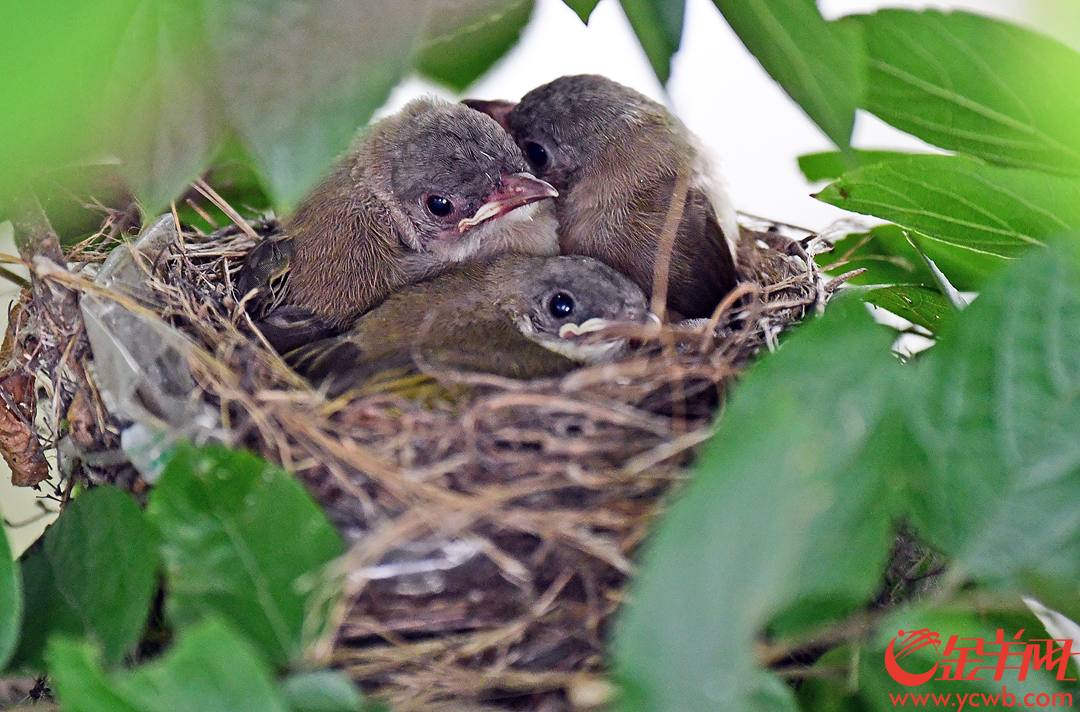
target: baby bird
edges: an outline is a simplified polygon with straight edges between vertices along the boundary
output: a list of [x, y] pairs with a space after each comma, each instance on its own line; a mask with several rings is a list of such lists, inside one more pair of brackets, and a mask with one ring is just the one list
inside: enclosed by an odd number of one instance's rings
[[246, 258], [237, 285], [241, 296], [259, 288], [252, 307], [259, 328], [278, 350], [284, 351], [341, 329], [383, 300], [395, 289], [428, 278], [449, 264], [511, 252], [544, 255], [558, 254], [556, 224], [550, 207], [539, 202], [557, 195], [555, 188], [533, 176], [515, 144], [493, 120], [466, 107], [432, 98], [421, 98], [372, 126], [355, 147], [307, 197], [284, 226], [283, 235], [260, 243]]
[[562, 254], [589, 255], [626, 274], [651, 297], [656, 254], [679, 172], [689, 173], [689, 186], [670, 261], [667, 308], [683, 318], [707, 317], [737, 282], [734, 251], [740, 233], [729, 198], [713, 177], [695, 137], [662, 105], [633, 90], [601, 76], [581, 75], [559, 78], [526, 94], [519, 103], [468, 100], [464, 103], [495, 118], [516, 141], [537, 176], [551, 183], [561, 194], [554, 202]]
[[412, 362], [414, 355], [435, 366], [521, 378], [560, 375], [584, 363], [594, 363], [616, 356], [626, 345], [625, 339], [595, 341], [590, 335], [615, 321], [646, 325], [651, 319], [643, 293], [629, 279], [590, 257], [570, 256], [544, 258], [505, 254], [488, 262], [471, 262], [454, 267], [434, 279], [402, 288], [360, 319], [344, 334], [299, 348], [285, 356], [290, 365], [315, 384], [327, 384], [331, 394], [339, 394], [383, 368]]

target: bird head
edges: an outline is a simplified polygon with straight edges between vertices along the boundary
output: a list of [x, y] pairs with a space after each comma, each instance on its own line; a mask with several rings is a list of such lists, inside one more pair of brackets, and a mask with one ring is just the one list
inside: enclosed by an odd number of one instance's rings
[[514, 217], [523, 218], [529, 215], [528, 206], [559, 194], [552, 186], [532, 175], [515, 144], [494, 120], [462, 105], [422, 98], [403, 110], [391, 125], [393, 149], [389, 173], [390, 190], [396, 203], [405, 213], [413, 228], [407, 238], [414, 242], [407, 246], [418, 252], [454, 251], [467, 237], [474, 241], [479, 228], [497, 222], [518, 211]]
[[642, 146], [663, 152], [670, 141], [670, 128], [675, 119], [663, 106], [636, 91], [599, 75], [576, 75], [562, 77], [528, 92], [517, 105], [503, 101], [465, 100], [465, 104], [490, 116], [510, 134], [526, 158], [532, 172], [565, 194], [581, 177], [613, 150], [617, 152], [623, 149], [642, 152], [626, 157], [629, 164], [651, 161], [651, 156], [643, 155]]
[[506, 276], [502, 281], [509, 293], [500, 300], [499, 307], [509, 314], [520, 331], [529, 339], [551, 350], [578, 362], [595, 363], [615, 354], [626, 345], [623, 338], [597, 340], [593, 334], [615, 323], [648, 324], [656, 318], [649, 312], [644, 293], [628, 278], [596, 260], [580, 256], [561, 256], [545, 259], [536, 259], [518, 263], [516, 269], [522, 274]]

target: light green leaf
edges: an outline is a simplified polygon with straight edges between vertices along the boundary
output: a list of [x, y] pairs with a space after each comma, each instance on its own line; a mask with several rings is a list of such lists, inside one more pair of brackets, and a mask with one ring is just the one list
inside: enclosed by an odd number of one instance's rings
[[861, 301], [843, 300], [833, 304], [822, 318], [799, 328], [780, 351], [762, 360], [738, 386], [716, 431], [696, 467], [696, 475], [652, 536], [616, 634], [616, 669], [629, 684], [631, 709], [713, 710], [721, 700], [728, 709], [794, 709], [790, 689], [759, 666], [754, 654], [760, 631], [775, 615], [806, 599], [830, 602], [837, 613], [860, 607], [876, 586], [891, 542], [890, 525], [904, 497], [895, 464], [910, 456], [894, 415], [886, 419], [894, 399], [891, 384], [901, 367], [888, 352], [891, 333], [872, 322]]
[[91, 646], [60, 638], [50, 644], [48, 654], [50, 675], [64, 710], [71, 712], [171, 712], [177, 710], [198, 710], [202, 712], [289, 712], [274, 687], [269, 668], [248, 642], [217, 620], [209, 620], [181, 633], [176, 643], [161, 659], [128, 672], [106, 674], [101, 668], [95, 651]]
[[325, 564], [343, 552], [344, 544], [315, 502], [289, 474], [248, 453], [219, 447], [196, 448], [186, 444], [177, 447], [150, 497], [148, 513], [165, 538], [162, 546], [168, 582], [167, 612], [171, 621], [184, 628], [212, 614], [219, 614], [253, 640], [274, 664], [283, 666], [300, 659], [309, 636], [323, 632], [318, 624], [306, 631], [305, 621], [325, 622], [326, 606], [333, 601], [323, 595], [318, 575]]
[[1080, 76], [1080, 54], [1046, 36], [997, 20], [964, 12], [886, 10], [852, 19], [864, 28], [868, 55], [868, 85], [864, 107], [884, 120], [935, 145], [967, 153], [1007, 165], [1073, 173], [1080, 172]]
[[679, 48], [682, 33], [686, 0], [620, 0], [623, 9], [660, 82], [666, 84], [670, 76], [670, 65], [671, 57]]
[[1080, 352], [1073, 345], [1080, 343], [1080, 240], [1072, 235], [1054, 242], [1052, 249], [1032, 251], [993, 280], [941, 339], [922, 364], [910, 411], [912, 426], [928, 454], [931, 465], [914, 486], [927, 494], [919, 512], [924, 533], [959, 559], [958, 566], [983, 578], [1016, 582], [1029, 573], [1077, 586], [1080, 582]]
[[564, 3], [574, 11], [579, 17], [583, 23], [588, 24], [591, 14], [600, 0], [564, 0]]
[[34, 546], [22, 557], [23, 593], [26, 606], [19, 646], [12, 666], [41, 670], [41, 656], [48, 639], [57, 634], [83, 636], [100, 645], [107, 665], [118, 665], [135, 646], [145, 630], [159, 565], [156, 534], [131, 496], [114, 487], [98, 487], [84, 493], [72, 500], [45, 534], [43, 544]]
[[422, 74], [459, 92], [464, 90], [487, 71], [517, 43], [532, 14], [534, 6], [534, 0], [470, 0], [438, 7], [430, 16], [423, 45], [416, 61], [416, 68]]
[[898, 158], [906, 154], [892, 151], [868, 150], [857, 150], [853, 149], [846, 151], [832, 151], [801, 155], [797, 158], [799, 169], [808, 181], [815, 182], [840, 178], [844, 173], [860, 167]]
[[742, 41], [767, 71], [837, 146], [846, 148], [849, 144], [856, 108], [862, 104], [865, 88], [865, 48], [859, 28], [850, 23], [826, 22], [813, 2], [806, 0], [713, 0]]
[[144, 0], [118, 36], [119, 50], [108, 86], [111, 90], [110, 104], [124, 108], [110, 146], [121, 158], [120, 170], [135, 193], [145, 214], [155, 216], [181, 195], [206, 168], [225, 133], [224, 119], [215, 89], [212, 68], [204, 59], [209, 54], [203, 35], [203, 22], [198, 8], [165, 0]]
[[909, 155], [851, 171], [816, 195], [819, 199], [845, 209], [877, 216], [918, 231], [928, 238], [978, 253], [1001, 257], [1014, 257], [1031, 246], [1041, 245], [1050, 237], [1080, 226], [1080, 179], [1027, 170], [996, 167], [962, 156]]
[[918, 286], [908, 285], [896, 285], [872, 290], [864, 297], [866, 301], [901, 317], [936, 334], [940, 328], [954, 313], [947, 299], [939, 292]]
[[228, 118], [257, 165], [276, 205], [287, 208], [295, 204], [322, 176], [409, 69], [428, 8], [427, 0], [371, 0], [360, 4], [349, 0], [314, 0], [302, 4], [286, 0], [204, 0], [209, 43]]
[[0, 199], [24, 188], [25, 181], [73, 161], [84, 161], [100, 153], [108, 141], [102, 139], [114, 135], [117, 107], [109, 107], [106, 94], [107, 81], [120, 40], [117, 28], [126, 27], [141, 0], [119, 0], [112, 2], [71, 4], [33, 3], [7, 6], [0, 28], [0, 68], [0, 97], [4, 97], [0, 120]]
[[294, 712], [360, 712], [364, 707], [363, 700], [354, 683], [342, 673], [329, 671], [312, 671], [293, 674], [283, 681], [281, 685], [282, 695]]
[[15, 649], [18, 639], [23, 606], [21, 582], [18, 569], [13, 560], [5, 531], [0, 527], [0, 670], [3, 670]]

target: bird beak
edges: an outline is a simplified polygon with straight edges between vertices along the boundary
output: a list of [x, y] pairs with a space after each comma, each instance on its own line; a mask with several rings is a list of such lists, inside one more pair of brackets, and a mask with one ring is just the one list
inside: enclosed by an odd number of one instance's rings
[[501, 100], [481, 100], [465, 99], [462, 103], [475, 110], [486, 114], [498, 122], [507, 133], [510, 133], [508, 118], [510, 112], [516, 105], [515, 103]]
[[568, 339], [594, 332], [600, 331], [615, 323], [609, 320], [597, 317], [593, 317], [579, 325], [572, 323], [567, 323], [562, 325], [559, 330], [559, 336], [564, 339]]
[[544, 199], [558, 197], [558, 191], [548, 183], [527, 173], [517, 173], [503, 178], [500, 185], [492, 192], [472, 217], [462, 219], [458, 224], [458, 231], [461, 235], [471, 228], [491, 219], [505, 214], [515, 209]]

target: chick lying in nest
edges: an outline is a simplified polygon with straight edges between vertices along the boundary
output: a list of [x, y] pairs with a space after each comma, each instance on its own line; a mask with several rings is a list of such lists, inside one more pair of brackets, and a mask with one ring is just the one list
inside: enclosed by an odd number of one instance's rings
[[286, 355], [289, 365], [314, 383], [326, 385], [330, 395], [339, 395], [372, 375], [409, 360], [414, 352], [433, 365], [523, 379], [564, 374], [582, 363], [598, 363], [618, 355], [626, 347], [626, 339], [590, 338], [618, 322], [643, 325], [651, 321], [643, 293], [630, 280], [605, 265], [586, 257], [535, 257], [510, 254], [485, 262], [467, 263], [447, 271], [436, 278], [400, 289], [375, 309], [356, 320], [347, 333], [298, 348]]

